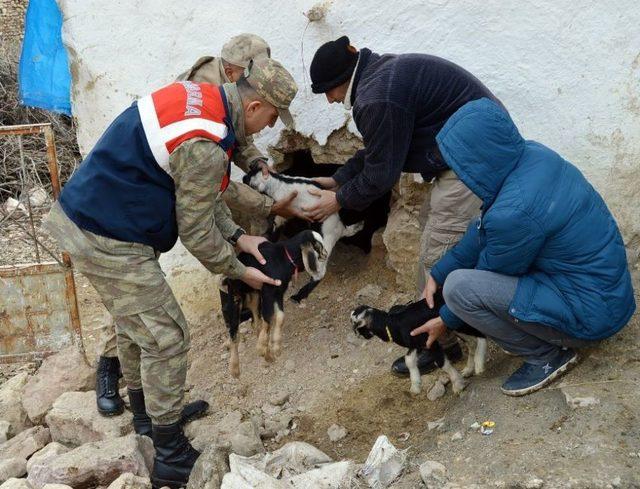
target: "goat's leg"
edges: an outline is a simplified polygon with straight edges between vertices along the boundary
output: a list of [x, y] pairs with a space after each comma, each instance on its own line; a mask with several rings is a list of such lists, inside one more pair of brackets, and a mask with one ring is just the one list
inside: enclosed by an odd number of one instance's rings
[[238, 351], [238, 340], [237, 336], [229, 341], [229, 349], [230, 353], [229, 366], [231, 376], [235, 378], [239, 378], [240, 376], [239, 356]]
[[411, 387], [410, 390], [411, 393], [416, 395], [421, 392], [421, 378], [417, 361], [418, 349], [410, 349], [405, 356], [405, 362], [410, 374]]
[[269, 328], [270, 330], [269, 323], [263, 318], [262, 318], [259, 332], [258, 337], [257, 348], [259, 355], [267, 359], [267, 356], [269, 356]]
[[258, 352], [264, 357], [266, 361], [271, 362], [274, 360], [270, 347], [270, 333], [271, 327], [274, 322], [276, 307], [276, 287], [268, 285], [263, 285], [260, 296], [262, 324], [258, 339]]
[[477, 338], [465, 335], [463, 338], [468, 351], [467, 361], [465, 366], [461, 373], [462, 377], [467, 378], [472, 376], [475, 372], [475, 355], [477, 347], [476, 340]]
[[441, 368], [449, 377], [451, 381], [452, 385], [452, 389], [454, 393], [459, 393], [464, 390], [467, 384], [466, 382], [460, 374], [450, 362], [445, 354], [444, 363]]
[[274, 307], [273, 325], [272, 327], [271, 336], [270, 349], [274, 356], [279, 356], [281, 352], [282, 344], [282, 332], [284, 320], [284, 313], [282, 309], [281, 302], [281, 298], [279, 298]]
[[246, 306], [250, 311], [252, 315], [252, 325], [254, 329], [258, 326], [260, 317], [259, 311], [259, 307], [260, 303], [259, 301], [260, 297], [258, 292], [249, 293], [246, 299]]
[[485, 370], [486, 359], [487, 353], [487, 339], [482, 337], [476, 338], [475, 363], [475, 374], [478, 375], [482, 374]]

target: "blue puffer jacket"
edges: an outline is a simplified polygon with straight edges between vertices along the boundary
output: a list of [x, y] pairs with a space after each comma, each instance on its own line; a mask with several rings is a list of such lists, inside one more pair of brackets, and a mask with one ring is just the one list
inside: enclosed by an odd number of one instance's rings
[[[448, 274], [457, 269], [478, 269], [520, 277], [515, 295], [510, 305], [510, 315], [521, 320], [546, 324], [577, 338], [595, 340], [611, 336], [627, 324], [635, 309], [634, 296], [623, 243], [616, 222], [602, 199], [577, 168], [548, 148], [536, 142], [523, 139], [508, 114], [492, 101], [485, 98], [466, 104], [451, 117], [437, 136], [437, 143], [446, 161], [463, 182], [483, 201], [482, 216], [470, 225], [463, 239], [434, 266], [431, 273], [437, 283], [443, 284]], [[445, 305], [439, 312], [449, 328], [455, 329], [461, 322]]]

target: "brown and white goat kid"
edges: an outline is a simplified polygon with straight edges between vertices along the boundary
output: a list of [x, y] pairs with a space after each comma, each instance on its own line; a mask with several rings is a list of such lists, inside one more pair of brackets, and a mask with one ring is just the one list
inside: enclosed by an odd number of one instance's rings
[[[410, 332], [430, 320], [438, 316], [440, 308], [444, 302], [440, 290], [434, 296], [434, 309], [429, 308], [425, 300], [422, 300], [404, 305], [393, 306], [388, 312], [363, 305], [359, 306], [352, 311], [350, 317], [354, 332], [366, 339], [376, 336], [386, 342], [393, 342], [409, 349], [404, 358], [410, 374], [411, 385], [410, 392], [418, 395], [421, 390], [421, 377], [417, 363], [418, 353], [425, 349], [428, 337], [426, 333], [411, 337]], [[453, 391], [458, 394], [467, 386], [463, 378], [484, 372], [486, 359], [487, 345], [486, 337], [474, 328], [465, 324], [462, 328], [456, 329], [455, 333], [461, 336], [464, 341], [469, 343], [469, 351], [467, 363], [461, 375], [450, 362], [440, 344], [436, 341], [431, 345], [430, 349], [435, 359], [436, 366], [444, 371], [451, 382]], [[475, 342], [474, 347], [470, 344]]]
[[245, 265], [259, 269], [267, 276], [281, 281], [281, 286], [263, 285], [261, 290], [254, 289], [238, 279], [224, 278], [220, 292], [223, 316], [230, 335], [230, 372], [233, 377], [239, 377], [240, 373], [238, 350], [238, 332], [242, 309], [250, 309], [253, 326], [261, 325], [258, 336], [258, 353], [268, 361], [273, 361], [281, 352], [283, 326], [285, 317], [284, 312], [283, 298], [291, 280], [300, 271], [305, 270], [315, 279], [321, 274], [319, 264], [326, 261], [327, 252], [324, 247], [322, 237], [314, 231], [305, 230], [287, 240], [274, 243], [266, 241], [259, 245], [259, 249], [266, 261], [264, 265], [260, 264], [252, 254], [242, 253], [237, 258]]

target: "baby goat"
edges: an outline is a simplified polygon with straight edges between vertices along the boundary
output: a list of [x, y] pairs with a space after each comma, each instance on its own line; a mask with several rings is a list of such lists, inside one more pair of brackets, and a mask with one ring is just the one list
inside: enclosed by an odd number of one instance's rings
[[[425, 349], [428, 335], [424, 333], [414, 336], [409, 335], [411, 331], [439, 315], [439, 309], [444, 303], [440, 291], [434, 297], [434, 308], [430, 309], [426, 301], [422, 300], [404, 305], [393, 306], [388, 312], [362, 305], [353, 310], [351, 314], [351, 320], [354, 332], [367, 339], [377, 336], [385, 342], [391, 341], [409, 349], [405, 357], [405, 361], [410, 373], [411, 386], [410, 393], [419, 394], [421, 390], [421, 378], [417, 362], [418, 353]], [[470, 344], [467, 363], [461, 375], [451, 364], [440, 344], [436, 341], [430, 346], [435, 358], [435, 364], [445, 372], [451, 381], [453, 391], [458, 394], [467, 386], [463, 378], [484, 372], [486, 358], [487, 342], [485, 337], [471, 326], [465, 325], [454, 332], [467, 341], [476, 340], [475, 350]]]
[[284, 319], [283, 297], [291, 280], [304, 268], [315, 280], [319, 276], [320, 270], [319, 263], [326, 260], [327, 253], [324, 247], [322, 237], [317, 233], [310, 230], [306, 230], [285, 241], [273, 243], [267, 241], [260, 244], [259, 249], [267, 262], [262, 266], [252, 254], [242, 253], [237, 257], [244, 265], [259, 269], [268, 276], [281, 281], [281, 286], [263, 285], [261, 290], [254, 289], [238, 279], [225, 278], [220, 291], [223, 315], [230, 335], [230, 371], [232, 376], [237, 378], [240, 374], [237, 335], [242, 308], [250, 309], [254, 327], [261, 321], [258, 339], [258, 353], [268, 361], [272, 361], [281, 353], [282, 331]]
[[[242, 178], [244, 183], [276, 200], [283, 199], [296, 190], [297, 196], [293, 204], [299, 209], [313, 205], [318, 198], [309, 193], [310, 189], [321, 189], [320, 185], [311, 179], [299, 177], [292, 177], [270, 171], [267, 177], [263, 175], [260, 169], [253, 169]], [[348, 225], [344, 223], [339, 213], [334, 213], [321, 223], [317, 223], [315, 229], [322, 237], [327, 258], [318, 262], [319, 271], [313, 279], [291, 298], [298, 302], [306, 297], [315, 288], [326, 272], [327, 261], [337, 241], [343, 237], [352, 236], [364, 228], [362, 222]]]

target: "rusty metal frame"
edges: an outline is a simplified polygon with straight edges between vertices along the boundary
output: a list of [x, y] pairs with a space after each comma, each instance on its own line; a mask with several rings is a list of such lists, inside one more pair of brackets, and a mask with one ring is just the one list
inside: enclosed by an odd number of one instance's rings
[[[57, 200], [61, 190], [59, 178], [59, 171], [55, 143], [54, 132], [50, 123], [30, 124], [6, 126], [0, 126], [0, 136], [14, 136], [43, 134], [47, 151], [47, 161], [54, 199]], [[76, 288], [71, 259], [68, 253], [61, 252], [66, 285], [65, 290], [66, 299], [69, 309], [70, 322], [73, 329], [75, 338], [81, 351], [85, 354], [77, 299]], [[0, 271], [0, 277], [7, 276], [26, 275], [30, 273], [39, 273], [46, 272], [48, 267], [53, 266], [50, 264], [30, 265], [31, 271], [27, 268], [19, 267], [5, 268]], [[7, 363], [23, 361], [31, 357], [43, 357], [54, 352], [45, 352], [28, 354], [8, 355], [0, 358], [0, 363]]]

